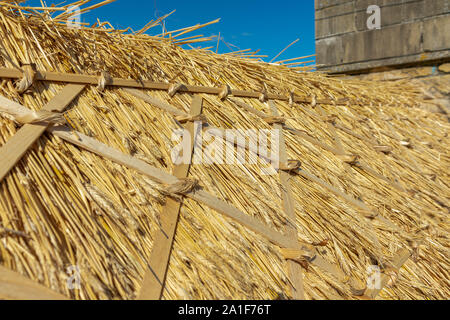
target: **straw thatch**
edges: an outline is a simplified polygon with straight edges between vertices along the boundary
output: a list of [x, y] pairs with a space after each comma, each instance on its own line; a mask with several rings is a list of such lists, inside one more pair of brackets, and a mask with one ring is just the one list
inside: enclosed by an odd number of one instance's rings
[[[189, 176], [199, 181], [202, 188], [276, 230], [283, 231], [292, 223], [297, 227], [299, 241], [315, 245], [320, 256], [339, 267], [347, 277], [366, 283], [368, 266], [377, 265], [392, 279], [379, 296], [388, 299], [445, 299], [449, 297], [448, 214], [450, 204], [449, 179], [449, 125], [445, 117], [421, 109], [420, 90], [405, 82], [389, 83], [337, 79], [303, 69], [265, 63], [250, 54], [240, 53], [218, 55], [204, 49], [185, 50], [178, 45], [203, 38], [178, 40], [177, 33], [155, 37], [144, 34], [153, 22], [140, 32], [112, 29], [105, 24], [71, 30], [62, 23], [66, 17], [56, 10], [18, 9], [12, 2], [2, 1], [0, 8], [0, 67], [20, 69], [24, 64], [35, 63], [37, 70], [100, 76], [100, 84], [88, 86], [70, 106], [65, 118], [75, 130], [170, 173], [174, 167], [171, 158], [172, 132], [180, 126], [173, 116], [118, 87], [110, 87], [106, 76], [168, 83], [245, 90], [261, 93], [262, 101], [269, 94], [312, 98], [312, 103], [294, 103], [274, 101], [283, 120], [285, 134], [288, 158], [301, 161], [301, 170], [289, 173], [297, 219], [292, 222], [283, 212], [279, 175], [264, 175], [260, 168], [267, 167], [253, 152], [246, 155], [256, 164], [243, 166], [193, 164]], [[0, 184], [0, 264], [68, 297], [76, 299], [132, 299], [137, 297], [148, 266], [155, 233], [159, 227], [161, 209], [168, 196], [165, 187], [135, 171], [78, 148], [46, 132]], [[286, 252], [259, 235], [193, 199], [184, 199], [163, 295], [163, 299], [273, 299], [290, 297], [290, 284], [285, 262]], [[226, 89], [221, 96], [204, 94], [204, 114], [210, 126], [226, 129], [270, 129], [274, 123], [269, 105], [256, 99], [229, 97]], [[37, 81], [30, 74], [21, 80], [1, 79], [0, 94], [37, 112], [64, 86], [60, 83]], [[348, 283], [303, 260], [304, 291], [307, 299], [352, 299], [358, 296]], [[193, 94], [178, 92], [171, 97], [167, 91], [145, 90], [147, 94], [188, 114]], [[0, 147], [13, 136], [21, 126], [3, 113], [0, 118]], [[77, 265], [81, 272], [81, 290], [68, 290], [66, 269]], [[401, 270], [393, 270], [390, 261], [401, 249], [411, 250], [412, 255]], [[321, 104], [319, 99], [348, 99], [348, 104]], [[251, 112], [249, 106], [267, 116], [262, 118]], [[361, 210], [361, 203], [371, 211]], [[178, 35], [188, 38], [181, 30]]]

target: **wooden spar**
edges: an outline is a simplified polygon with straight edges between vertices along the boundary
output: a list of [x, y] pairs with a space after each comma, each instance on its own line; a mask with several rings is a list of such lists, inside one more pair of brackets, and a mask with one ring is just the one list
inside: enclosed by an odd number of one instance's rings
[[189, 115], [183, 111], [181, 111], [178, 109], [164, 102], [145, 93], [139, 90], [127, 88], [122, 90], [152, 105], [173, 115], [174, 116], [179, 116], [188, 117]]
[[[131, 169], [133, 169], [159, 183], [164, 184], [173, 184], [179, 181], [176, 177], [149, 165], [143, 161], [123, 153], [96, 140], [77, 132], [72, 132], [68, 127], [53, 127], [48, 129], [49, 132], [62, 139], [79, 147]], [[194, 192], [186, 193], [185, 196], [204, 204], [224, 215], [240, 223], [249, 229], [261, 235], [274, 244], [284, 247], [290, 247], [290, 240], [285, 236], [273, 230], [264, 224], [242, 212], [236, 208], [202, 190], [197, 190]]]
[[[99, 81], [99, 76], [91, 75], [74, 74], [43, 71], [37, 71], [35, 80], [40, 81], [60, 82], [78, 84], [93, 85], [97, 85]], [[128, 79], [112, 78], [108, 86], [115, 87], [132, 88], [154, 90], [162, 90], [167, 91], [171, 85], [167, 83], [155, 82], [144, 80], [138, 80]], [[219, 95], [223, 89], [220, 88], [188, 85], [184, 85], [178, 92], [182, 93]], [[22, 78], [23, 74], [21, 70], [8, 68], [0, 68], [0, 78], [4, 78], [17, 79]], [[253, 92], [231, 89], [231, 95], [235, 97], [248, 98], [259, 98], [261, 93], [257, 92]], [[267, 98], [271, 100], [289, 101], [289, 97], [275, 94], [268, 94]], [[300, 103], [311, 103], [311, 99], [307, 97], [295, 97], [293, 102]], [[333, 104], [333, 102], [329, 99], [318, 99], [317, 104]], [[345, 102], [341, 101], [336, 102], [337, 105], [347, 105], [347, 99]]]
[[[27, 151], [47, 129], [50, 123], [40, 123], [38, 124], [26, 124], [11, 138], [0, 149], [0, 183], [10, 171], [20, 160]], [[77, 85], [71, 84], [63, 88], [43, 109], [44, 111], [55, 112], [62, 112], [81, 92], [86, 87], [83, 85]]]
[[[157, 231], [149, 262], [150, 268], [144, 277], [143, 284], [138, 299], [141, 300], [157, 300], [161, 299], [163, 291], [171, 253], [178, 223], [182, 202], [167, 196], [166, 202], [162, 210], [161, 217], [161, 229]], [[193, 154], [197, 134], [194, 122], [188, 122], [185, 127], [186, 133], [189, 133], [191, 142], [189, 153], [189, 162], [174, 166], [173, 175], [179, 179], [188, 177], [191, 161]], [[202, 97], [196, 96], [193, 100], [191, 106], [190, 115], [194, 117], [201, 115], [202, 111], [203, 101]]]
[[53, 291], [9, 269], [0, 266], [0, 299], [13, 300], [70, 300], [63, 295]]
[[[281, 187], [282, 203], [285, 215], [293, 222], [286, 229], [286, 235], [291, 239], [293, 246], [298, 242], [298, 233], [296, 225], [296, 218], [295, 205], [290, 182], [290, 174], [280, 169], [279, 172]], [[287, 260], [288, 274], [292, 285], [291, 289], [292, 297], [296, 300], [305, 300], [303, 281], [303, 276], [302, 267], [296, 262], [291, 260]], [[274, 124], [273, 128], [279, 131], [279, 164], [284, 164], [288, 162], [286, 145], [283, 130], [283, 124]], [[269, 103], [273, 116], [277, 117], [280, 115], [274, 102], [269, 100]], [[275, 150], [273, 146], [271, 150]]]
[[[337, 134], [336, 130], [332, 123], [326, 121], [326, 123], [330, 132], [332, 133], [334, 143], [334, 147], [341, 153], [339, 154], [345, 154], [345, 152], [341, 140]], [[321, 114], [322, 118], [324, 119], [328, 116], [327, 114], [319, 104], [317, 107], [317, 108]]]

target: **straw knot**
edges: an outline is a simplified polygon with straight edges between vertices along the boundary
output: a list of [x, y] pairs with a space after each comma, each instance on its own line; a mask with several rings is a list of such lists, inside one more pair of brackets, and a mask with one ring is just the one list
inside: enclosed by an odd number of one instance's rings
[[231, 89], [230, 86], [226, 85], [225, 85], [221, 88], [221, 92], [219, 94], [219, 99], [223, 101], [226, 100], [231, 93]]
[[393, 148], [389, 146], [385, 145], [377, 145], [379, 146], [374, 146], [374, 149], [379, 152], [381, 152], [387, 154], [391, 153], [393, 150]]
[[313, 108], [317, 106], [317, 101], [316, 96], [313, 95], [311, 101], [311, 107]]
[[32, 112], [25, 114], [27, 115], [19, 116], [15, 117], [15, 119], [18, 123], [23, 124], [50, 123], [48, 124], [58, 125], [62, 125], [66, 123], [66, 120], [63, 113], [51, 112], [43, 110], [42, 111]]
[[268, 117], [264, 118], [264, 121], [270, 125], [276, 124], [280, 124], [284, 125], [286, 123], [287, 119], [283, 117], [275, 116], [271, 117]]
[[405, 139], [403, 139], [399, 142], [401, 143], [399, 144], [403, 146], [411, 149], [412, 148], [411, 139], [409, 138]]
[[166, 186], [165, 191], [170, 194], [174, 194], [181, 195], [189, 193], [198, 187], [199, 183], [200, 182], [196, 179], [192, 178], [185, 178], [180, 180], [172, 184]]
[[23, 76], [21, 80], [17, 83], [16, 87], [17, 93], [21, 94], [25, 93], [33, 84], [34, 80], [36, 76], [36, 65], [31, 63], [27, 63], [29, 64], [23, 64], [22, 66]]
[[396, 284], [398, 279], [399, 274], [399, 270], [397, 268], [389, 267], [384, 270], [384, 273], [388, 280], [388, 282], [386, 286], [389, 288], [391, 288], [395, 287]]
[[295, 100], [295, 95], [294, 91], [291, 91], [289, 95], [289, 106], [292, 107], [294, 106]]
[[348, 163], [348, 164], [353, 166], [357, 165], [359, 161], [362, 158], [358, 155], [354, 154], [348, 154], [344, 155], [340, 155], [338, 156], [343, 162]]
[[259, 99], [260, 102], [265, 103], [268, 99], [267, 89], [264, 87], [261, 91], [258, 99]]
[[288, 162], [284, 164], [280, 164], [280, 168], [278, 168], [282, 171], [290, 172], [299, 170], [300, 169], [302, 164], [301, 161], [297, 160], [288, 160]]
[[338, 119], [337, 115], [330, 115], [325, 117], [322, 119], [326, 122], [330, 123], [334, 125]]
[[208, 122], [208, 120], [206, 116], [204, 115], [198, 115], [194, 116], [177, 116], [176, 119], [179, 123], [184, 124], [188, 122], [200, 122], [204, 124]]
[[171, 98], [173, 98], [184, 86], [183, 84], [179, 83], [174, 83], [169, 86], [168, 93]]
[[97, 89], [101, 92], [103, 92], [105, 89], [107, 85], [111, 85], [112, 83], [112, 79], [111, 75], [107, 72], [106, 71], [102, 71], [98, 80], [98, 84]]

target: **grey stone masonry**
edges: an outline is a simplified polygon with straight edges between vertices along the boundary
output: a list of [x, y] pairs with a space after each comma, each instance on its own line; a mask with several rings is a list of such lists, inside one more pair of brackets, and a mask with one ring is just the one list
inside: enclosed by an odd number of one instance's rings
[[[353, 73], [360, 70], [364, 70], [405, 65], [422, 64], [433, 61], [450, 61], [450, 0], [315, 0], [316, 16], [315, 20], [316, 30], [316, 48], [318, 69], [338, 73]], [[368, 13], [368, 8], [373, 5], [378, 6], [380, 10], [379, 28], [369, 29], [368, 20], [374, 13]]]

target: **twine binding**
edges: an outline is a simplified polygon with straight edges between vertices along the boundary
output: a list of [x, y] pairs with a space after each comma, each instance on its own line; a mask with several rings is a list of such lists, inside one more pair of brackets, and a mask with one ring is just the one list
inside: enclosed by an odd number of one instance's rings
[[98, 84], [97, 89], [101, 92], [103, 92], [105, 89], [107, 85], [111, 85], [112, 81], [112, 78], [108, 72], [104, 71], [102, 71], [98, 80]]
[[16, 84], [16, 89], [19, 94], [23, 94], [24, 93], [32, 86], [36, 76], [36, 65], [31, 63], [27, 63], [22, 65], [23, 76], [21, 80]]

